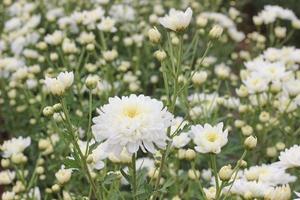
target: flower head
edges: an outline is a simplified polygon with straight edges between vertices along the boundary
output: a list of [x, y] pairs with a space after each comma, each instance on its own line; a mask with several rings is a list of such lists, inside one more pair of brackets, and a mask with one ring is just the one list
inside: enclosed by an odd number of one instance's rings
[[192, 12], [191, 8], [187, 8], [187, 9], [185, 12], [172, 9], [169, 11], [169, 14], [159, 19], [160, 24], [167, 28], [177, 32], [185, 30], [190, 23], [192, 16]]
[[295, 145], [288, 149], [286, 149], [280, 153], [279, 158], [280, 161], [275, 164], [277, 164], [282, 167], [287, 168], [300, 167], [300, 147], [299, 145]]
[[201, 153], [213, 153], [217, 154], [220, 153], [222, 147], [226, 144], [228, 140], [227, 137], [228, 133], [227, 128], [224, 132], [223, 129], [223, 123], [220, 123], [215, 126], [211, 126], [210, 124], [205, 124], [204, 126], [198, 125], [193, 126], [191, 127], [191, 131], [193, 136], [193, 140], [196, 145], [195, 150]]
[[3, 152], [2, 156], [5, 158], [8, 158], [15, 154], [22, 153], [31, 143], [31, 138], [29, 137], [24, 138], [21, 136], [17, 138], [13, 138], [10, 140], [5, 141], [1, 146], [1, 151]]
[[137, 152], [140, 148], [144, 151], [146, 150], [152, 153], [155, 153], [155, 144], [158, 148], [162, 148], [166, 146], [166, 141], [168, 138], [166, 129], [171, 125], [173, 118], [172, 114], [168, 112], [166, 108], [163, 107], [163, 103], [159, 101], [143, 95], [135, 96], [137, 95], [131, 95], [129, 96], [109, 98], [109, 103], [105, 105], [98, 110], [99, 116], [93, 118], [94, 125], [92, 127], [92, 131], [97, 141], [101, 141], [105, 140], [105, 143], [110, 150], [116, 154], [120, 154], [124, 146], [130, 154]]
[[57, 96], [63, 95], [66, 89], [70, 88], [74, 80], [74, 76], [73, 72], [62, 72], [56, 77], [58, 78], [52, 78], [46, 77], [44, 81], [45, 84], [47, 89], [54, 95], [59, 95]]

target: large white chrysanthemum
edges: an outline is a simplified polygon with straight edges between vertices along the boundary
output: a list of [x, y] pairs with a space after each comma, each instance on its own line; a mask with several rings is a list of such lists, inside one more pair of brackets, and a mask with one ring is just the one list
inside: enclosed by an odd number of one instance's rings
[[1, 151], [3, 152], [2, 155], [4, 158], [8, 158], [12, 156], [13, 154], [22, 153], [31, 143], [31, 139], [30, 137], [22, 138], [24, 137], [19, 137], [17, 138], [13, 138], [4, 142], [0, 147]]
[[290, 148], [280, 153], [279, 158], [280, 161], [275, 164], [277, 164], [282, 167], [287, 168], [300, 167], [300, 147], [299, 145], [295, 145]]
[[220, 153], [221, 149], [228, 141], [227, 137], [228, 135], [228, 130], [223, 131], [223, 123], [220, 123], [215, 126], [212, 126], [208, 124], [206, 124], [203, 126], [200, 125], [192, 126], [191, 129], [193, 140], [196, 145], [195, 150], [201, 153], [216, 153], [216, 154]]
[[138, 151], [139, 147], [144, 151], [146, 150], [152, 153], [156, 150], [155, 146], [162, 148], [166, 146], [166, 141], [168, 138], [166, 129], [172, 125], [173, 115], [167, 111], [167, 109], [163, 107], [163, 103], [159, 101], [143, 95], [135, 96], [137, 95], [132, 95], [121, 98], [117, 97], [109, 98], [109, 103], [105, 105], [98, 110], [99, 116], [93, 118], [94, 125], [91, 128], [97, 142], [105, 140], [108, 149], [116, 154], [120, 154], [124, 146], [128, 151], [130, 153], [134, 153]]

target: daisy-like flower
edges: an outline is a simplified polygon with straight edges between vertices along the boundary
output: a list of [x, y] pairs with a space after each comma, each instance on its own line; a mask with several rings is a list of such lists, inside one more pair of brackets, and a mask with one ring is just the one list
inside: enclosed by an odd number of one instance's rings
[[103, 18], [99, 24], [97, 26], [98, 29], [105, 32], [116, 32], [116, 30], [117, 30], [115, 26], [116, 22], [117, 21], [109, 17], [104, 17], [106, 18]]
[[105, 143], [110, 151], [117, 155], [120, 154], [125, 146], [129, 153], [136, 153], [140, 147], [143, 151], [147, 151], [154, 153], [156, 150], [155, 146], [159, 148], [165, 148], [168, 138], [166, 129], [172, 125], [173, 115], [167, 111], [162, 102], [143, 95], [135, 96], [137, 95], [131, 95], [129, 96], [109, 98], [109, 103], [105, 105], [98, 110], [99, 116], [93, 118], [94, 125], [91, 128], [97, 142], [105, 140]]
[[1, 146], [2, 155], [4, 158], [8, 158], [15, 154], [22, 153], [31, 143], [31, 138], [29, 137], [24, 138], [21, 136], [17, 138], [13, 138], [4, 142]]
[[300, 147], [299, 145], [295, 145], [288, 149], [286, 149], [280, 153], [279, 158], [280, 161], [275, 164], [277, 164], [285, 168], [289, 168], [300, 167]]
[[296, 194], [297, 198], [293, 200], [300, 200], [300, 191], [299, 193], [297, 192], [293, 192]]
[[3, 170], [5, 171], [1, 171], [0, 174], [0, 185], [8, 185], [12, 183], [16, 176], [16, 173], [13, 171], [7, 170]]
[[177, 32], [185, 30], [190, 23], [191, 22], [192, 14], [193, 13], [191, 9], [192, 8], [187, 8], [187, 10], [185, 12], [173, 9], [170, 10], [168, 15], [165, 16], [159, 19], [160, 24], [164, 26], [166, 28]]
[[74, 79], [74, 75], [73, 72], [62, 72], [56, 77], [58, 78], [52, 78], [46, 77], [44, 81], [45, 84], [47, 89], [54, 95], [62, 95], [65, 91], [66, 89], [70, 88], [73, 83]]
[[187, 145], [190, 141], [189, 133], [188, 132], [185, 132], [181, 133], [181, 134], [174, 137], [173, 136], [173, 140], [172, 145], [176, 148], [181, 148]]
[[221, 149], [228, 141], [227, 137], [228, 135], [228, 131], [227, 129], [223, 131], [223, 124], [222, 122], [214, 126], [209, 125], [211, 124], [205, 124], [204, 126], [198, 125], [193, 126], [191, 127], [191, 131], [193, 136], [193, 140], [196, 145], [195, 150], [201, 153], [213, 153], [217, 154], [220, 153]]
[[264, 196], [265, 199], [270, 200], [289, 200], [291, 197], [291, 190], [289, 185], [287, 184], [285, 185], [280, 186], [272, 188], [271, 188], [268, 190], [267, 190], [265, 195]]

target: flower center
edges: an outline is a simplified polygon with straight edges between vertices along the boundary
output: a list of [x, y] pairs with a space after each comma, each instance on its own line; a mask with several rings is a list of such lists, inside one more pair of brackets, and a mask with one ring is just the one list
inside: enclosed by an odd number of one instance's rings
[[141, 109], [136, 106], [132, 105], [128, 105], [130, 106], [125, 107], [123, 111], [123, 114], [128, 117], [130, 118], [134, 118], [140, 114], [141, 113]]
[[210, 142], [215, 142], [218, 138], [218, 134], [214, 132], [211, 132], [207, 134], [207, 140]]

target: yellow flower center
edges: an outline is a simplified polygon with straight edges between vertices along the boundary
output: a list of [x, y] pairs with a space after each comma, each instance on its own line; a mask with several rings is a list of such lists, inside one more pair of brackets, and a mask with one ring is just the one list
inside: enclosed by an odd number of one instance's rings
[[134, 118], [140, 114], [141, 113], [141, 109], [138, 107], [134, 105], [128, 105], [130, 106], [126, 106], [123, 111], [123, 114], [128, 117], [130, 118]]
[[210, 142], [215, 142], [218, 138], [218, 134], [215, 132], [211, 132], [207, 134], [207, 140]]

